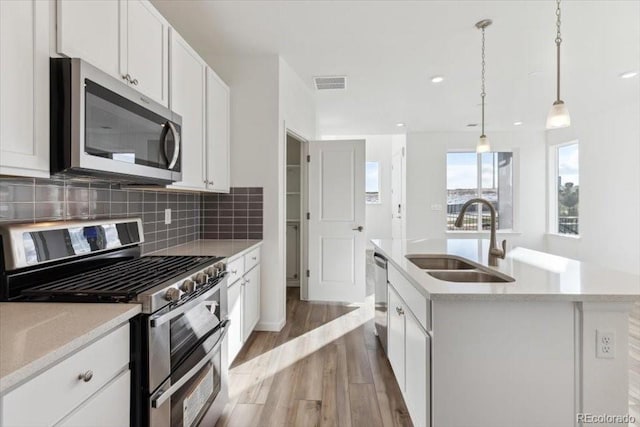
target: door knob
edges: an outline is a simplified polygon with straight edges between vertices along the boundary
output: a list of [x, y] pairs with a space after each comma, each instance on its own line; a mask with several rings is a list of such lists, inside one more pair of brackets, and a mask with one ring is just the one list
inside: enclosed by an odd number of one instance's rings
[[356, 228], [351, 229], [354, 231], [362, 232], [364, 229], [364, 227], [363, 226], [359, 226]]

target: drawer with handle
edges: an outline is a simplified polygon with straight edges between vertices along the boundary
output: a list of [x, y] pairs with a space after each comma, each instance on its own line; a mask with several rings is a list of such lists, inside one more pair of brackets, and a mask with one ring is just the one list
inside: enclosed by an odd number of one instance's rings
[[244, 275], [245, 269], [245, 260], [243, 256], [241, 256], [230, 262], [227, 265], [228, 279], [227, 281], [228, 285], [232, 285], [234, 283]]
[[[129, 361], [129, 324], [122, 326], [48, 369], [2, 397], [2, 417], [0, 425], [8, 427], [13, 426], [37, 426], [52, 425], [59, 421], [128, 367]], [[36, 403], [37, 409], [33, 410]]]
[[245, 255], [244, 257], [245, 261], [245, 271], [248, 271], [260, 263], [260, 248], [258, 247], [253, 250]]

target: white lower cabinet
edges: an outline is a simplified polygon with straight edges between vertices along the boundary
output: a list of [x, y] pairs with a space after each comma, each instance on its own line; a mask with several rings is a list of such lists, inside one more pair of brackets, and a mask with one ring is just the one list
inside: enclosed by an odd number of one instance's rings
[[388, 285], [388, 357], [394, 373], [408, 408], [414, 427], [430, 427], [430, 400], [430, 375], [431, 363], [430, 358], [431, 344], [430, 337], [404, 300], [393, 286]]
[[405, 316], [405, 400], [415, 427], [429, 426], [430, 422], [430, 383], [429, 379], [430, 371], [430, 337], [421, 327], [419, 323], [413, 315], [409, 312]]
[[97, 427], [118, 427], [127, 426], [130, 421], [130, 411], [127, 410], [130, 404], [129, 391], [130, 393], [130, 371], [127, 370], [106, 386], [68, 417], [57, 425], [61, 427], [84, 427], [88, 426]]
[[244, 340], [246, 341], [258, 322], [260, 311], [260, 265], [257, 265], [244, 275], [244, 303], [243, 318]]
[[[128, 425], [130, 409], [129, 370], [130, 355], [129, 338], [129, 325], [125, 324], [106, 335], [0, 397], [1, 416], [0, 425], [4, 427], [23, 426], [48, 426], [60, 423], [64, 425], [82, 425], [81, 421], [94, 420], [83, 425], [93, 425], [117, 426]], [[99, 414], [110, 414], [104, 419], [105, 424], [96, 424], [100, 418]], [[120, 420], [126, 420], [123, 425]]]
[[403, 392], [405, 389], [405, 318], [402, 311], [404, 306], [403, 302], [393, 288], [389, 285], [388, 290], [388, 357], [398, 383]]
[[228, 304], [230, 324], [228, 334], [228, 358], [230, 364], [237, 355], [242, 347], [243, 343], [243, 331], [242, 324], [243, 302], [242, 295], [243, 287], [239, 280], [228, 287]]
[[230, 324], [228, 334], [228, 363], [231, 364], [253, 331], [260, 317], [260, 248], [256, 248], [246, 253], [232, 258], [227, 264], [229, 282], [228, 289], [228, 307]]

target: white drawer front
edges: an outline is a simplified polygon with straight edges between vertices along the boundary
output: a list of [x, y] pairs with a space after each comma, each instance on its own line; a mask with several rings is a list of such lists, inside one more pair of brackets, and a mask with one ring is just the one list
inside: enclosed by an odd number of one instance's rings
[[425, 330], [431, 330], [430, 300], [426, 298], [391, 264], [389, 262], [388, 269], [388, 280], [397, 291], [399, 295], [404, 301]]
[[60, 423], [57, 427], [124, 427], [130, 424], [130, 371], [127, 370], [86, 402], [72, 414]]
[[245, 255], [245, 271], [248, 271], [255, 266], [260, 263], [260, 248], [258, 247]]
[[[42, 373], [3, 397], [2, 406], [3, 410], [1, 423], [3, 427], [21, 426], [39, 426], [52, 425], [60, 420], [106, 384], [128, 365], [130, 357], [129, 352], [129, 325], [126, 324]], [[93, 375], [89, 381], [79, 380], [79, 375], [90, 371]]]
[[228, 279], [228, 284], [230, 285], [234, 283], [244, 275], [245, 269], [245, 260], [242, 256], [232, 261], [227, 264], [227, 271], [229, 272]]

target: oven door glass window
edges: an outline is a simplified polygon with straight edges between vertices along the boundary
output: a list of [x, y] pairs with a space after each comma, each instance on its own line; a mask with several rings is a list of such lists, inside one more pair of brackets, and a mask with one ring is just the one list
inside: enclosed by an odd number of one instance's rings
[[188, 360], [194, 359], [190, 356], [195, 353], [201, 357], [205, 355], [216, 345], [220, 335], [221, 318], [220, 313], [220, 286], [217, 291], [213, 292], [208, 298], [183, 314], [171, 320], [170, 327], [170, 352], [172, 377], [178, 371], [190, 368]]
[[[163, 131], [167, 120], [151, 111], [89, 80], [85, 80], [85, 150], [88, 154], [109, 159], [116, 161], [153, 167], [160, 169], [169, 169], [173, 154], [176, 149], [174, 136], [172, 132]], [[179, 160], [171, 170], [180, 171]], [[180, 129], [175, 123], [173, 128]]]

